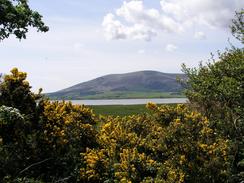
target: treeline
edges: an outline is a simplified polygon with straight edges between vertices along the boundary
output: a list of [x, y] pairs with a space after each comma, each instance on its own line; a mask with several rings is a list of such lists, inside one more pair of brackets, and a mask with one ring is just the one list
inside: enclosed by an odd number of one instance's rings
[[[103, 182], [108, 183], [113, 182], [130, 183], [144, 182], [151, 183], [155, 182], [170, 183], [209, 183], [224, 182], [239, 183], [244, 181], [244, 48], [232, 48], [220, 53], [217, 60], [205, 65], [201, 64], [198, 68], [190, 69], [183, 65], [183, 70], [189, 78], [181, 83], [186, 87], [186, 93], [190, 104], [173, 106], [158, 106], [149, 102], [146, 107], [152, 111], [146, 114], [123, 117], [99, 116], [95, 115], [92, 110], [84, 106], [74, 105], [68, 102], [53, 102], [44, 97], [40, 91], [36, 94], [31, 91], [31, 87], [26, 79], [27, 74], [14, 68], [9, 75], [3, 76], [0, 85], [0, 182], [6, 183], [13, 182], [37, 183], [50, 182], [81, 182], [96, 183]], [[232, 27], [233, 35], [243, 42], [243, 11], [237, 14], [237, 18]]]

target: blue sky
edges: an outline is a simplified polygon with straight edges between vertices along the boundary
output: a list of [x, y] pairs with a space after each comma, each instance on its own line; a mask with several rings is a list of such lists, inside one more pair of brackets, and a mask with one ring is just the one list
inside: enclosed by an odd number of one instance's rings
[[30, 0], [30, 6], [42, 14], [46, 23], [50, 28], [49, 33], [39, 33], [31, 29], [27, 36], [26, 40], [19, 41], [12, 37], [0, 43], [0, 68], [2, 73], [8, 73], [11, 68], [16, 67], [28, 73], [28, 79], [35, 90], [41, 87], [47, 92], [55, 91], [85, 81], [104, 75], [114, 73], [123, 73], [142, 70], [155, 70], [163, 72], [181, 72], [181, 64], [184, 63], [190, 67], [197, 66], [200, 61], [206, 61], [210, 56], [210, 52], [214, 53], [218, 50], [222, 50], [229, 45], [228, 37], [234, 45], [239, 45], [231, 35], [228, 26], [234, 15], [234, 11], [244, 7], [244, 0], [238, 0], [146, 0], [91, 0], [87, 1], [75, 0]]

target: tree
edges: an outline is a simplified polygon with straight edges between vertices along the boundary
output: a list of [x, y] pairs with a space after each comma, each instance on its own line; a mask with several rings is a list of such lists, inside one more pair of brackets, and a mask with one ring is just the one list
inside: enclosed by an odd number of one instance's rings
[[38, 12], [31, 10], [28, 4], [28, 0], [0, 0], [0, 41], [7, 38], [12, 34], [13, 34], [19, 39], [25, 39], [29, 27], [34, 27], [38, 29], [36, 30], [43, 32], [47, 32], [49, 29], [44, 23], [42, 20], [42, 17]]
[[[244, 73], [244, 48], [235, 48], [233, 45], [231, 49], [226, 49], [226, 51], [222, 53], [218, 52], [218, 59], [204, 65], [201, 63], [198, 68], [188, 68], [183, 64], [183, 72], [187, 75], [188, 79], [184, 83], [186, 87], [185, 93], [190, 102], [190, 105], [199, 111], [210, 119], [211, 126], [217, 129], [217, 133], [221, 136], [227, 137], [231, 143], [232, 154], [229, 157], [229, 162], [231, 166], [231, 174], [229, 181], [232, 182], [240, 182], [244, 181]], [[244, 43], [244, 10], [236, 13], [236, 19], [233, 20], [232, 33], [237, 39]]]
[[211, 126], [215, 128], [220, 136], [228, 137], [231, 142], [232, 156], [229, 157], [232, 168], [232, 173], [234, 178], [230, 178], [235, 182], [240, 182], [244, 180], [244, 129], [244, 53], [244, 49], [233, 48], [219, 55], [219, 60], [205, 65], [200, 64], [199, 68], [188, 68], [183, 64], [183, 70], [188, 77], [186, 84], [187, 87], [185, 93], [190, 102], [191, 106], [199, 111], [210, 119]]
[[243, 8], [240, 12], [236, 12], [236, 19], [235, 19], [232, 21], [233, 23], [231, 27], [231, 29], [233, 36], [237, 38], [239, 40], [244, 44], [244, 10]]
[[188, 80], [186, 82], [187, 87], [185, 91], [186, 95], [191, 103], [195, 107], [205, 115], [212, 120], [215, 126], [220, 129], [223, 134], [232, 137], [236, 137], [240, 133], [236, 134], [236, 129], [242, 115], [244, 106], [243, 99], [244, 87], [244, 74], [243, 76], [244, 68], [244, 49], [233, 48], [233, 49], [223, 53], [219, 53], [219, 60], [212, 63], [205, 65], [200, 64], [198, 68], [188, 68], [183, 64], [183, 72], [188, 76]]

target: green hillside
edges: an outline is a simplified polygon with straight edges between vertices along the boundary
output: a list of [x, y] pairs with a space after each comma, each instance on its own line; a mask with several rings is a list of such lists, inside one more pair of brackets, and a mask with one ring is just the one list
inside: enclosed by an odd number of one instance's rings
[[173, 74], [165, 73], [154, 71], [141, 71], [137, 72], [122, 74], [113, 74], [100, 77], [90, 81], [84, 82], [56, 92], [47, 94], [51, 99], [71, 99], [75, 100], [82, 99], [118, 99], [127, 98], [125, 99], [134, 98], [168, 98], [183, 97], [182, 92], [183, 88], [182, 87], [177, 80], [177, 78], [185, 78], [185, 75], [181, 74]]

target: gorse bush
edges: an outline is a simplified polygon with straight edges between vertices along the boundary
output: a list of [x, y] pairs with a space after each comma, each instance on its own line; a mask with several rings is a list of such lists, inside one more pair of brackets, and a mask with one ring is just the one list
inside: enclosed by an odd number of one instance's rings
[[[97, 146], [97, 132], [94, 127], [96, 123], [95, 120], [94, 115], [90, 109], [86, 107], [77, 105], [73, 105], [69, 102], [56, 102], [44, 101], [40, 104], [43, 109], [40, 119], [41, 131], [40, 136], [40, 140], [41, 144], [40, 147], [42, 151], [41, 153], [42, 159], [49, 159], [45, 166], [43, 167], [48, 174], [43, 175], [48, 177], [44, 178], [50, 181], [50, 177], [54, 176], [54, 175], [60, 178], [68, 178], [68, 180], [74, 182], [76, 181], [77, 173], [79, 173], [80, 159], [80, 153], [85, 151], [87, 147], [91, 148]], [[54, 180], [57, 177], [53, 177]]]
[[40, 93], [41, 93], [41, 89], [40, 88], [38, 95], [30, 91], [31, 87], [26, 79], [27, 75], [27, 73], [18, 71], [18, 70], [19, 69], [15, 68], [11, 70], [11, 74], [3, 76], [3, 82], [0, 82], [0, 105], [3, 105], [16, 108], [23, 114], [25, 114], [25, 118], [29, 120], [37, 120], [38, 116], [37, 111], [38, 113], [37, 101], [39, 101], [42, 97]]
[[[146, 114], [122, 117], [98, 117], [93, 114], [92, 110], [84, 106], [73, 105], [69, 102], [56, 102], [47, 100], [40, 94], [35, 94], [30, 91], [30, 87], [26, 79], [26, 75], [14, 68], [10, 75], [6, 75], [0, 85], [1, 100], [0, 115], [0, 182], [7, 182], [164, 182], [168, 183], [179, 182], [225, 182], [230, 175], [230, 160], [229, 151], [230, 143], [227, 138], [218, 134], [218, 132], [207, 118], [183, 105], [171, 106], [160, 106], [150, 103], [146, 107], [152, 111]], [[18, 95], [18, 99], [12, 97]]]
[[84, 153], [82, 153], [82, 158], [85, 166], [80, 169], [81, 180], [85, 182], [176, 182], [224, 182], [228, 176], [228, 140], [218, 138], [207, 119], [196, 112], [192, 112], [182, 105], [174, 107], [163, 106], [159, 107], [154, 104], [148, 104], [148, 108], [152, 109], [154, 116], [132, 116], [121, 118], [108, 118], [106, 123], [102, 125], [98, 135], [99, 143], [99, 148], [89, 149]]
[[71, 182], [76, 182], [77, 176], [79, 172], [80, 162], [80, 153], [85, 151], [87, 147], [93, 148], [97, 146], [97, 142], [95, 126], [95, 117], [91, 110], [83, 106], [72, 105], [71, 103], [59, 102], [52, 102], [45, 99], [40, 93], [36, 94], [30, 91], [31, 88], [26, 80], [26, 73], [20, 72], [16, 69], [13, 69], [10, 75], [5, 75], [0, 85], [0, 182], [17, 182], [22, 180], [26, 183], [27, 177], [34, 177], [27, 181], [33, 181], [37, 179], [49, 182], [65, 180]]
[[95, 116], [92, 112], [92, 110], [86, 107], [78, 105], [74, 105], [70, 102], [56, 102], [44, 101], [42, 104], [43, 109], [42, 118], [42, 126], [45, 134], [44, 138], [47, 143], [51, 145], [54, 151], [56, 147], [65, 146], [69, 143], [73, 146], [80, 149], [80, 150], [84, 151], [84, 148], [88, 147], [96, 146], [96, 131], [92, 126], [96, 124], [95, 120]]

